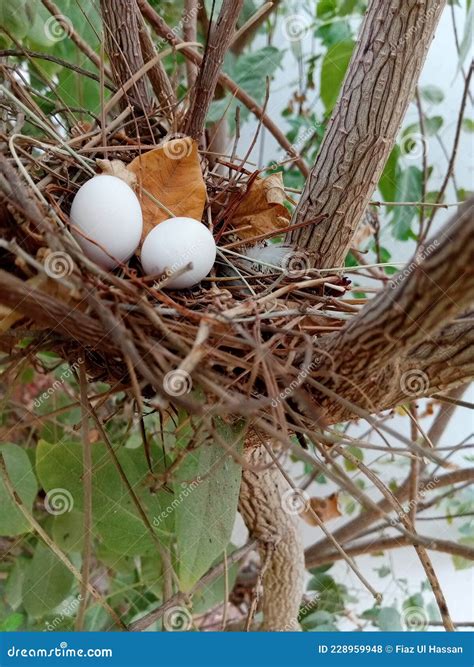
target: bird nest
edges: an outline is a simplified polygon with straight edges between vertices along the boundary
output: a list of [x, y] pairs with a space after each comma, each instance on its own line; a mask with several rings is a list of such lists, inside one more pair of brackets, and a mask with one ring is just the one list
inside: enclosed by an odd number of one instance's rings
[[[252, 171], [245, 159], [197, 151], [196, 143], [185, 137], [165, 137], [157, 142], [150, 134], [132, 137], [119, 127], [108, 134], [106, 147], [100, 129], [80, 124], [61, 135], [12, 94], [8, 102], [10, 133], [2, 136], [1, 180], [1, 242], [2, 319], [0, 345], [9, 358], [29, 356], [38, 368], [38, 350], [54, 351], [71, 363], [84, 360], [90, 379], [106, 381], [118, 389], [129, 389], [139, 402], [162, 410], [171, 404], [192, 414], [257, 419], [269, 424], [294, 422], [295, 414], [313, 428], [317, 407], [306, 384], [309, 371], [314, 371], [321, 340], [341, 328], [359, 307], [361, 300], [347, 298], [350, 283], [341, 270], [322, 272], [312, 267], [310, 257], [284, 244], [294, 203], [282, 183], [281, 174]], [[144, 276], [138, 255], [113, 271], [105, 271], [86, 257], [71, 234], [69, 215], [71, 202], [79, 187], [95, 173], [133, 172], [130, 165], [138, 165], [131, 177], [144, 211], [145, 226], [153, 226], [171, 214], [198, 216], [214, 235], [219, 250], [213, 272], [193, 289], [167, 290], [168, 276]], [[158, 169], [161, 191], [149, 194], [150, 178]], [[37, 127], [34, 136], [21, 132], [25, 119]], [[203, 205], [196, 204], [196, 191]], [[107, 160], [95, 159], [105, 153]]]

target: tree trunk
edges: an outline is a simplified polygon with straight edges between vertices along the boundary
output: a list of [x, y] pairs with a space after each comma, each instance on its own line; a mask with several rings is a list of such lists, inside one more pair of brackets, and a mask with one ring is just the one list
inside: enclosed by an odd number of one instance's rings
[[243, 472], [239, 504], [239, 510], [252, 537], [259, 540], [263, 583], [263, 624], [260, 630], [269, 631], [299, 631], [298, 614], [304, 588], [304, 577], [305, 569], [303, 543], [298, 523], [299, 517], [288, 512], [288, 506], [285, 502], [285, 493], [291, 492], [291, 488], [280, 471], [275, 465], [267, 450], [256, 436], [252, 436], [246, 441], [245, 457], [251, 467]]
[[290, 243], [299, 250], [306, 249], [314, 265], [321, 268], [337, 267], [342, 265], [360, 221], [381, 175], [392, 148], [401, 123], [410, 102], [438, 22], [446, 0], [372, 0], [361, 29], [359, 40], [349, 66], [338, 102], [331, 118], [318, 155], [293, 217], [293, 223], [307, 223], [323, 213], [328, 217], [314, 226], [308, 225], [292, 232], [290, 236]]

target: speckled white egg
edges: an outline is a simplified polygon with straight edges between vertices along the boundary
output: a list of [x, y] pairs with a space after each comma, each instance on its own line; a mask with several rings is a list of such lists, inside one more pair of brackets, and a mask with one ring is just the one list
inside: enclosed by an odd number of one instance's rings
[[175, 272], [188, 264], [192, 262], [192, 268], [184, 273], [171, 279], [166, 283], [165, 288], [170, 289], [180, 289], [192, 287], [201, 281], [210, 271], [214, 264], [216, 256], [216, 244], [210, 231], [201, 223], [194, 219], [186, 217], [168, 218], [156, 226], [146, 237], [141, 250], [141, 261], [144, 271], [148, 275], [172, 276]]
[[[141, 206], [133, 190], [120, 178], [109, 175], [99, 175], [92, 178], [80, 187], [74, 198], [70, 212], [71, 230], [86, 256], [103, 268], [109, 270], [128, 260], [136, 250], [140, 242], [143, 227]], [[101, 246], [106, 252], [83, 236], [78, 232], [82, 232], [89, 238]]]

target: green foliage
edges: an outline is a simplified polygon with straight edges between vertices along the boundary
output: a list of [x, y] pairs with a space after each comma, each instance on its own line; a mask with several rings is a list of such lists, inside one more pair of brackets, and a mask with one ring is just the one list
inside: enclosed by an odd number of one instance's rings
[[[94, 531], [112, 551], [125, 555], [145, 554], [156, 548], [150, 534], [144, 527], [143, 522], [116, 467], [108, 454], [104, 444], [98, 442], [92, 447], [93, 469], [92, 495]], [[40, 441], [37, 450], [37, 469], [38, 475], [45, 490], [62, 489], [69, 493], [75, 510], [83, 511], [83, 496], [81, 447], [80, 443], [66, 442], [55, 444]], [[159, 517], [173, 498], [165, 491], [154, 493], [143, 483], [146, 472], [146, 461], [142, 452], [122, 448], [117, 451], [117, 456], [130, 484], [141, 502], [151, 524], [154, 517]], [[166, 516], [154, 530], [164, 540], [172, 527], [172, 517]]]
[[[189, 452], [178, 469], [174, 488], [178, 502], [175, 510], [177, 549], [179, 560], [179, 576], [182, 589], [187, 591], [195, 584], [227, 546], [229, 542], [236, 515], [241, 476], [241, 466], [217, 441], [203, 444], [194, 451]], [[230, 449], [239, 457], [242, 450], [242, 435], [239, 428], [233, 429], [222, 422], [216, 421], [217, 430]], [[191, 493], [185, 492], [194, 485]]]
[[[3, 455], [8, 475], [16, 492], [28, 510], [31, 511], [38, 487], [36, 479], [28, 456], [24, 449], [13, 443], [0, 444], [0, 451]], [[28, 522], [12, 500], [2, 478], [0, 478], [0, 505], [2, 509], [0, 516], [0, 535], [9, 536], [19, 535], [28, 532], [30, 528]]]
[[26, 574], [23, 583], [22, 596], [24, 608], [33, 617], [40, 617], [45, 615], [65, 600], [70, 593], [74, 578], [72, 573], [44, 543], [38, 540], [31, 562], [26, 570]]
[[323, 60], [321, 75], [321, 83], [320, 96], [328, 112], [332, 109], [338, 97], [340, 88], [342, 84], [355, 44], [351, 39], [343, 42], [336, 42], [327, 52]]
[[[422, 172], [418, 167], [411, 165], [401, 172], [400, 178], [398, 183], [396, 201], [401, 202], [415, 202], [420, 201], [422, 192]], [[397, 206], [395, 208], [392, 220], [393, 226], [393, 233], [396, 239], [405, 241], [413, 237], [411, 225], [417, 211], [416, 207], [410, 206]]]
[[[255, 51], [243, 54], [236, 58], [231, 52], [227, 54], [224, 64], [224, 71], [246, 92], [259, 103], [264, 102], [265, 92], [265, 80], [273, 75], [282, 62], [283, 52], [271, 45]], [[235, 126], [235, 114], [237, 106], [240, 106], [240, 116], [243, 121], [248, 118], [250, 112], [247, 108], [242, 106], [233, 96], [226, 94], [223, 98], [212, 103], [207, 118], [208, 123], [218, 123], [225, 114], [232, 131]]]

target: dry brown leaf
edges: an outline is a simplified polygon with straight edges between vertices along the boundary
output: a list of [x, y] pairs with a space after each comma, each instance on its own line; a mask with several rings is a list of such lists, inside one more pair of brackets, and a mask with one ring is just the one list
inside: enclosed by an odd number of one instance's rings
[[137, 194], [141, 203], [143, 215], [143, 230], [142, 241], [149, 232], [158, 224], [171, 217], [186, 216], [201, 221], [206, 199], [206, 189], [202, 174], [198, 153], [197, 142], [188, 137], [182, 137], [165, 142], [157, 148], [147, 152], [136, 158], [128, 165], [128, 169], [137, 176]]
[[309, 502], [311, 510], [309, 508], [299, 515], [305, 520], [305, 522], [312, 526], [317, 526], [318, 524], [312, 512], [316, 514], [323, 523], [341, 516], [341, 512], [339, 506], [337, 493], [334, 493], [325, 498], [320, 498], [314, 497], [310, 498]]
[[239, 237], [245, 240], [263, 234], [287, 227], [291, 217], [290, 213], [283, 203], [287, 199], [283, 185], [282, 173], [278, 172], [265, 178], [257, 178], [252, 184], [237, 208], [232, 218], [231, 223]]

